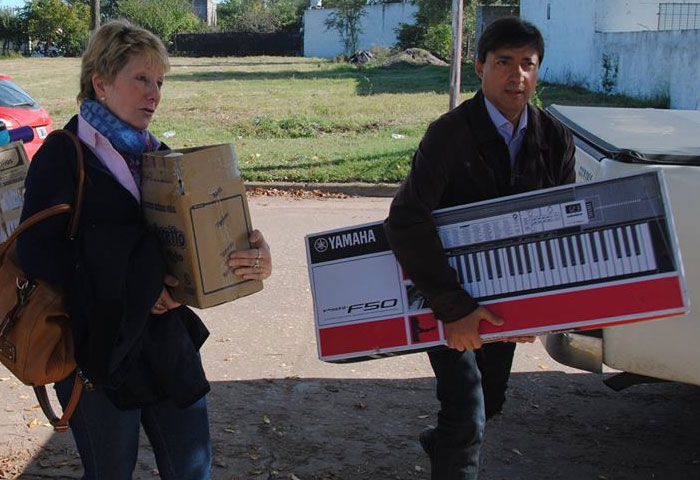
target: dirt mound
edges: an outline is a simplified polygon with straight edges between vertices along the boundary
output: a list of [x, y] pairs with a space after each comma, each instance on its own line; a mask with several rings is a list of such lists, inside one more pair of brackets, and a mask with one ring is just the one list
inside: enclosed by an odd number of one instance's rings
[[391, 56], [384, 65], [387, 66], [394, 66], [399, 64], [422, 65], [430, 65], [447, 66], [448, 63], [436, 57], [426, 50], [418, 48], [410, 48]]

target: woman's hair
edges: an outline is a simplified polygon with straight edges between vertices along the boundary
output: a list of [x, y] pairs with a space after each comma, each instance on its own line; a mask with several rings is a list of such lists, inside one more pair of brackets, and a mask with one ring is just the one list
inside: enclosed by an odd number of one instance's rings
[[133, 25], [125, 20], [114, 20], [105, 24], [92, 34], [82, 58], [80, 80], [80, 90], [77, 97], [79, 104], [87, 99], [96, 100], [96, 96], [91, 77], [96, 73], [103, 77], [108, 82], [112, 82], [133, 56], [144, 55], [167, 72], [170, 67], [167, 51], [161, 40], [151, 32], [138, 26]]

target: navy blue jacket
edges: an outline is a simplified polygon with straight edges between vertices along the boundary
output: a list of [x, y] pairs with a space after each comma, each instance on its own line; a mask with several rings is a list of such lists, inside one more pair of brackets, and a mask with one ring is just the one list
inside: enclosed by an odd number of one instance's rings
[[[29, 275], [62, 286], [67, 298], [71, 317], [77, 363], [89, 380], [102, 387], [120, 408], [133, 408], [168, 398], [183, 406], [193, 403], [209, 390], [197, 351], [209, 334], [200, 319], [187, 306], [172, 310], [163, 315], [151, 315], [150, 311], [163, 289], [165, 266], [156, 236], [147, 228], [139, 203], [112, 175], [89, 149], [83, 145], [86, 178], [77, 238], [73, 241], [67, 240], [68, 214], [53, 217], [33, 227], [19, 237], [17, 249], [22, 266]], [[21, 219], [58, 203], [74, 203], [77, 180], [76, 154], [74, 145], [66, 135], [48, 137], [31, 162], [25, 185], [25, 200]], [[65, 128], [76, 133], [77, 116]]]

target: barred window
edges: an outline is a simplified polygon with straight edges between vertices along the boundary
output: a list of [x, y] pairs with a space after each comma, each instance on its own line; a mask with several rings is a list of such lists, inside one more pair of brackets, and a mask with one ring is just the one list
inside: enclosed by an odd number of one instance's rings
[[659, 19], [658, 30], [679, 30], [700, 29], [700, 3], [661, 3], [659, 6]]

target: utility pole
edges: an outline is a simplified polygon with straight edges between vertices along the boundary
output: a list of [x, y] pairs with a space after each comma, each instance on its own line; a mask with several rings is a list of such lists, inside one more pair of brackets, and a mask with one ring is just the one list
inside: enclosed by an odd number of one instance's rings
[[449, 106], [450, 110], [456, 107], [459, 103], [460, 98], [461, 70], [463, 23], [463, 4], [462, 0], [452, 0], [452, 41], [451, 52], [450, 73]]
[[100, 0], [90, 0], [90, 11], [91, 9], [90, 25], [89, 30], [92, 32], [96, 31], [100, 26]]

